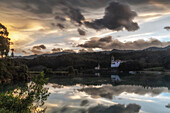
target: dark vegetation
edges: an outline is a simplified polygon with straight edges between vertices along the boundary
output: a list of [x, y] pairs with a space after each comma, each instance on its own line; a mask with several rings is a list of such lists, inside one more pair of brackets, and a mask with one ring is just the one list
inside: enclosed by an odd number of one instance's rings
[[44, 113], [42, 112], [46, 110], [46, 108], [45, 108], [41, 110], [37, 110], [38, 107], [42, 107], [44, 104], [44, 102], [47, 98], [49, 96], [48, 89], [43, 87], [46, 83], [47, 85], [47, 79], [45, 77], [43, 72], [38, 75], [35, 76], [32, 81], [23, 88], [19, 88], [14, 90], [15, 91], [9, 91], [5, 93], [0, 93], [0, 113], [32, 113], [30, 112], [39, 113]]
[[[58, 70], [67, 71], [69, 67], [73, 67], [75, 70], [76, 68], [79, 73], [81, 72], [84, 73], [94, 69], [94, 67], [98, 65], [98, 63], [100, 64], [102, 68], [106, 68], [109, 69], [110, 67], [110, 60], [112, 55], [115, 56], [116, 59], [121, 59], [119, 60], [127, 61], [120, 65], [119, 70], [122, 71], [126, 72], [129, 71], [137, 71], [142, 70], [148, 68], [152, 68], [161, 67], [162, 70], [169, 70], [170, 68], [170, 50], [160, 51], [152, 51], [142, 50], [144, 51], [140, 51], [124, 52], [101, 52], [91, 53], [65, 54], [63, 55], [50, 57], [46, 56], [41, 56], [34, 59], [16, 59], [16, 61], [20, 62], [27, 65], [31, 71], [32, 70], [37, 71], [42, 69], [45, 68], [49, 68], [54, 71]], [[38, 67], [42, 67], [44, 68], [39, 68], [38, 70]]]
[[[18, 87], [17, 89], [9, 91], [2, 91], [0, 94], [0, 113], [32, 113], [30, 112], [38, 113], [42, 112], [41, 113], [45, 111], [45, 108], [41, 110], [37, 110], [38, 107], [42, 107], [44, 104], [44, 102], [47, 98], [49, 96], [48, 89], [43, 87], [47, 82], [47, 80], [45, 77], [44, 72], [41, 72], [41, 73], [33, 77], [31, 83], [30, 81], [28, 85], [25, 81], [25, 83], [24, 87]], [[9, 34], [6, 27], [0, 23], [0, 58], [1, 56], [0, 63], [0, 83], [4, 82], [17, 81], [23, 81], [28, 79], [29, 78], [28, 67], [25, 65], [19, 62], [15, 61], [15, 59], [13, 59], [14, 53], [14, 49], [11, 49], [12, 53], [10, 58], [8, 55], [8, 54], [10, 50], [10, 43], [11, 45], [10, 39], [8, 36]]]
[[[6, 27], [0, 23], [0, 58], [1, 56], [0, 63], [0, 83], [3, 82], [15, 81], [22, 80], [27, 80], [29, 75], [28, 73], [28, 69], [27, 66], [14, 61], [11, 57], [8, 56], [8, 54], [10, 50], [10, 44], [13, 42], [10, 42], [10, 38], [8, 37], [9, 33], [10, 32], [8, 32]], [[11, 49], [12, 53], [12, 57], [13, 55], [14, 49]]]
[[12, 59], [0, 59], [0, 78], [1, 82], [16, 81], [21, 81], [28, 80], [29, 78], [28, 67], [26, 65], [14, 63], [14, 60]]

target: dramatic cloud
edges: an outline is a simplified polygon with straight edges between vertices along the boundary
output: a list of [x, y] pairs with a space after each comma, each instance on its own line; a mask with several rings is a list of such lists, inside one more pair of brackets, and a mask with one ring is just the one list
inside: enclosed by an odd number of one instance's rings
[[57, 0], [57, 5], [58, 5], [57, 9], [61, 11], [56, 11], [56, 15], [58, 16], [55, 16], [55, 19], [61, 21], [66, 21], [66, 18], [68, 18], [72, 21], [79, 25], [81, 25], [83, 20], [85, 20], [84, 16], [82, 15], [80, 9], [79, 9], [75, 7], [70, 3], [64, 0]]
[[100, 38], [94, 37], [89, 40], [90, 41], [87, 41], [83, 44], [79, 44], [78, 47], [89, 48], [100, 48], [104, 50], [118, 49], [121, 50], [139, 50], [144, 49], [150, 47], [164, 47], [170, 45], [170, 41], [166, 42], [162, 42], [156, 39], [150, 38], [149, 40], [145, 40], [141, 39], [134, 41], [122, 42], [117, 39], [112, 39], [112, 37], [110, 36], [102, 38]]
[[117, 30], [115, 31], [122, 30], [124, 28], [129, 31], [134, 31], [138, 29], [139, 29], [139, 27], [137, 23], [133, 22], [134, 17], [138, 16], [137, 15], [136, 12], [132, 11], [128, 5], [121, 4], [117, 2], [111, 2], [107, 8], [105, 10], [105, 14], [103, 18], [101, 19], [97, 19], [91, 22], [85, 22], [85, 24], [86, 26], [94, 29], [99, 30], [107, 28], [111, 30]]
[[66, 12], [66, 16], [67, 14], [70, 18], [72, 20], [78, 23], [78, 24], [82, 24], [82, 22], [81, 21], [85, 19], [83, 15], [81, 14], [80, 10], [76, 9], [72, 7], [70, 7], [66, 10], [65, 14]]
[[81, 35], [83, 36], [86, 35], [86, 32], [83, 30], [79, 28], [77, 30], [80, 36]]
[[34, 54], [43, 54], [42, 50], [45, 50], [46, 48], [46, 46], [44, 45], [40, 45], [36, 46], [33, 46], [32, 49], [27, 49], [30, 51]]
[[33, 46], [32, 50], [33, 49], [40, 50], [42, 49], [46, 49], [46, 46], [44, 45], [39, 45], [37, 46]]
[[[60, 48], [65, 48], [79, 50], [75, 47], [73, 48], [71, 44], [70, 37], [78, 37], [78, 34], [84, 37], [84, 33], [79, 30], [77, 33], [78, 28], [81, 28], [81, 30], [85, 31], [85, 37], [80, 38], [77, 42], [82, 43], [90, 37], [100, 37], [110, 35], [120, 35], [122, 40], [131, 40], [130, 36], [134, 35], [151, 33], [153, 34], [146, 37], [155, 37], [162, 40], [169, 40], [169, 34], [160, 29], [168, 25], [169, 20], [168, 20], [170, 12], [170, 0], [0, 0], [0, 18], [1, 22], [7, 27], [10, 34], [11, 41], [15, 43], [11, 47], [19, 51], [16, 55], [21, 55], [23, 49], [26, 50], [32, 46], [37, 45], [43, 43], [48, 45], [48, 49], [52, 49], [56, 42], [64, 45], [56, 46]], [[128, 32], [124, 30], [133, 31], [138, 29], [138, 24], [140, 25], [140, 29], [136, 32]], [[144, 38], [141, 36], [136, 38], [138, 39]], [[112, 32], [120, 30], [124, 31], [116, 32]]]

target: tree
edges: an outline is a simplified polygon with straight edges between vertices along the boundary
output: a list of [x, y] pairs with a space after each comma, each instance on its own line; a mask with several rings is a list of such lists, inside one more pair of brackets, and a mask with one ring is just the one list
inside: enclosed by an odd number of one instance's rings
[[69, 74], [74, 74], [74, 70], [73, 66], [69, 66], [68, 69]]
[[122, 71], [126, 72], [131, 71], [137, 71], [142, 70], [142, 68], [140, 64], [138, 63], [140, 62], [134, 61], [127, 61], [129, 62], [125, 62], [120, 65], [119, 70]]
[[36, 108], [41, 107], [44, 105], [44, 101], [46, 101], [48, 96], [51, 94], [48, 92], [48, 88], [45, 88], [44, 85], [46, 85], [48, 80], [45, 76], [43, 72], [42, 71], [39, 75], [35, 75], [35, 76], [31, 82], [26, 85], [26, 87], [22, 88], [15, 89], [14, 91], [4, 93], [0, 93], [0, 113], [32, 113], [30, 112], [39, 113], [44, 113], [46, 109], [46, 106], [43, 110], [39, 110]]
[[8, 32], [6, 27], [0, 23], [0, 54], [2, 58], [5, 56], [7, 56], [10, 48], [10, 38], [8, 38], [9, 32]]

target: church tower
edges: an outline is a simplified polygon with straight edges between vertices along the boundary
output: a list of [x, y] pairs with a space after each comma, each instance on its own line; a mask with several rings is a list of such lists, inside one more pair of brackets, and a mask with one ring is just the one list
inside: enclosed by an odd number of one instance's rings
[[114, 56], [112, 56], [111, 59], [111, 68], [118, 68], [120, 65], [121, 61], [119, 60], [115, 60]]

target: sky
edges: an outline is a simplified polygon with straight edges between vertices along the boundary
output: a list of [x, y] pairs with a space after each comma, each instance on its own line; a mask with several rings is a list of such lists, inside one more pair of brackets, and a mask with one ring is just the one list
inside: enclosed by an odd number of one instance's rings
[[49, 53], [62, 52], [81, 52], [102, 51], [115, 49], [128, 50], [137, 50], [144, 49], [150, 47], [164, 47], [170, 45], [170, 20], [169, 22], [170, 14], [170, 0], [0, 0], [0, 22], [7, 27], [10, 34], [9, 35], [13, 44], [10, 48], [14, 48], [17, 55], [28, 55]]

